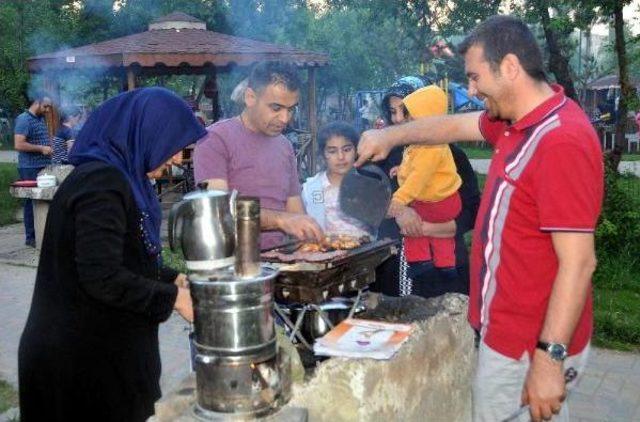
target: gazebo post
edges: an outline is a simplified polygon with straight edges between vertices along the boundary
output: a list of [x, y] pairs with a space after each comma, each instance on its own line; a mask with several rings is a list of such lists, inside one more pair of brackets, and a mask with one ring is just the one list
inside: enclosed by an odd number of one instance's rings
[[316, 99], [316, 88], [315, 67], [308, 67], [308, 97], [309, 105], [308, 109], [309, 115], [309, 126], [311, 134], [311, 160], [310, 158], [311, 175], [315, 174], [316, 170], [316, 161], [317, 139], [317, 122]]
[[126, 68], [127, 80], [127, 90], [130, 91], [134, 90], [136, 88], [136, 84], [135, 75], [133, 70], [130, 66]]
[[219, 95], [217, 81], [217, 70], [215, 66], [213, 66], [206, 70], [206, 74], [204, 83], [203, 92], [205, 97], [211, 99], [212, 109], [212, 117], [214, 123], [219, 120], [220, 116]]

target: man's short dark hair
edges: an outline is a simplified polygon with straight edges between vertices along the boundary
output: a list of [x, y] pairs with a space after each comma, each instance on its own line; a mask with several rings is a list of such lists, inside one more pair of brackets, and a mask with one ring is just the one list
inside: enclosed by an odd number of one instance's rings
[[533, 34], [524, 22], [519, 19], [506, 15], [496, 15], [490, 17], [476, 27], [462, 42], [458, 47], [459, 54], [465, 55], [472, 46], [479, 46], [483, 48], [484, 56], [494, 71], [498, 69], [501, 62], [507, 54], [514, 54], [519, 60], [526, 73], [536, 81], [547, 81], [541, 51]]
[[320, 129], [317, 136], [318, 142], [318, 149], [322, 152], [325, 148], [328, 141], [332, 138], [338, 136], [344, 137], [348, 141], [352, 143], [356, 148], [359, 141], [359, 135], [356, 129], [348, 123], [341, 121], [337, 121], [325, 125]]
[[29, 90], [28, 95], [29, 104], [31, 105], [35, 102], [41, 102], [46, 98], [52, 99], [51, 98], [51, 97], [47, 92], [40, 90]]
[[299, 91], [301, 86], [301, 82], [296, 69], [294, 65], [282, 62], [261, 62], [254, 66], [248, 79], [248, 86], [257, 92], [261, 90], [268, 85], [273, 84], [282, 84], [290, 91]]

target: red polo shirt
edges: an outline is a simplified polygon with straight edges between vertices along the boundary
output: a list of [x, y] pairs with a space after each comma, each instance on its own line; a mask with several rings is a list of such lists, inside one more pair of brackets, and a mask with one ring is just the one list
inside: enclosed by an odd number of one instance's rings
[[[494, 146], [494, 152], [476, 222], [472, 247], [469, 319], [473, 327], [480, 330], [487, 345], [504, 355], [517, 359], [526, 351], [533, 352], [545, 318], [549, 298], [558, 269], [558, 261], [552, 244], [551, 233], [559, 231], [593, 232], [600, 212], [603, 194], [603, 170], [602, 153], [597, 135], [585, 114], [575, 102], [565, 97], [561, 86], [553, 85], [554, 95], [514, 124], [489, 118], [486, 113], [482, 114], [479, 123], [484, 138]], [[591, 290], [569, 347], [570, 355], [580, 352], [590, 340], [592, 328], [592, 297]]]

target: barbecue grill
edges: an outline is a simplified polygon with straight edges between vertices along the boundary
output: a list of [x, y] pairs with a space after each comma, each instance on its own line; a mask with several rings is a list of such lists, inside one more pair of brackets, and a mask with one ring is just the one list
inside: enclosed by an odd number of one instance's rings
[[[278, 302], [286, 304], [299, 303], [309, 303], [318, 304], [334, 297], [342, 296], [347, 292], [360, 290], [375, 281], [375, 268], [392, 255], [397, 254], [398, 240], [383, 239], [365, 243], [357, 248], [336, 253], [327, 253], [327, 258], [318, 260], [314, 258], [323, 255], [311, 252], [307, 255], [309, 259], [305, 260], [304, 254], [296, 253], [299, 258], [293, 261], [287, 259], [287, 255], [293, 255], [294, 251], [287, 253], [287, 245], [262, 253], [262, 260], [279, 269], [279, 274], [275, 282], [275, 296]], [[278, 256], [272, 252], [279, 252]]]
[[[279, 270], [274, 285], [274, 295], [277, 302], [275, 309], [288, 328], [290, 340], [296, 338], [310, 350], [309, 341], [301, 334], [300, 330], [305, 313], [312, 310], [317, 311], [329, 327], [333, 327], [331, 320], [318, 305], [332, 298], [344, 296], [349, 293], [358, 293], [349, 315], [352, 316], [359, 303], [362, 290], [375, 281], [375, 268], [392, 255], [397, 254], [398, 240], [382, 239], [365, 243], [354, 249], [321, 253], [314, 252], [304, 253], [297, 252], [291, 245], [284, 245], [262, 253], [261, 259]], [[298, 313], [295, 321], [290, 320], [287, 313], [278, 304], [285, 306], [302, 305], [302, 312]]]

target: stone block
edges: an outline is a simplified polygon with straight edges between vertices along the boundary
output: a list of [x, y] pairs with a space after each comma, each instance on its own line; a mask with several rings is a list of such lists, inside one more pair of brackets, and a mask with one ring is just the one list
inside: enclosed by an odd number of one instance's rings
[[[445, 420], [466, 421], [471, 420], [471, 382], [475, 359], [473, 343], [474, 335], [466, 320], [467, 298], [461, 295], [450, 294], [429, 300], [413, 297], [396, 299], [397, 306], [388, 306], [400, 310], [420, 310], [433, 316], [416, 322], [417, 326], [411, 337], [390, 361], [334, 358], [322, 363], [318, 368], [313, 378], [303, 385], [295, 387], [291, 405], [307, 408], [309, 412], [309, 420], [314, 422], [335, 421], [434, 421]], [[400, 316], [396, 321], [404, 319]]]

